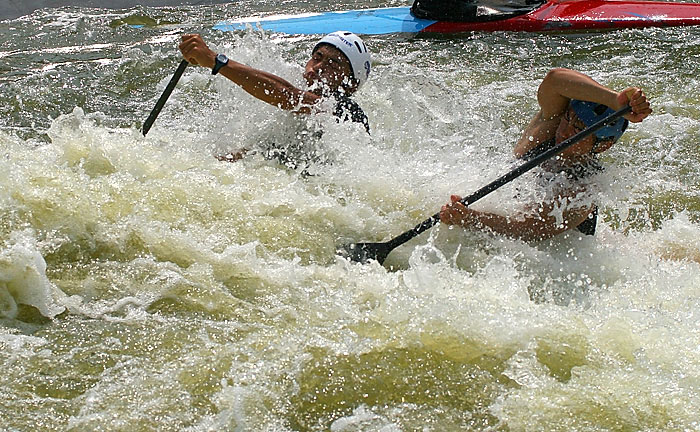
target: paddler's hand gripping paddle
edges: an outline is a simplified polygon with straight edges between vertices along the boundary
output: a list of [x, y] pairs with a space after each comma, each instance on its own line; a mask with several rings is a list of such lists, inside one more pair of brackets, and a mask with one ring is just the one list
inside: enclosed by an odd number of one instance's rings
[[[504, 185], [581, 140], [589, 136], [606, 125], [616, 120], [631, 111], [631, 107], [627, 106], [602, 119], [575, 135], [562, 142], [558, 145], [542, 153], [492, 182], [467, 197], [459, 201], [467, 207], [476, 201]], [[439, 212], [407, 231], [385, 243], [355, 243], [341, 246], [337, 251], [338, 254], [346, 257], [353, 261], [365, 263], [371, 260], [377, 260], [381, 265], [392, 250], [415, 237], [440, 222]]]
[[142, 128], [142, 132], [145, 137], [146, 135], [155, 121], [163, 107], [189, 63], [185, 60], [182, 60], [173, 76], [148, 117], [144, 123]]

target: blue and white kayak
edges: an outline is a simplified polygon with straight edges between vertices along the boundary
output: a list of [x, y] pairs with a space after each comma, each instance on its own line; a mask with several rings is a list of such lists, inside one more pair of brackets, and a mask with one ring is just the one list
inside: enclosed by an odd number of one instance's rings
[[308, 34], [326, 34], [340, 29], [360, 34], [418, 33], [438, 21], [417, 18], [412, 15], [409, 7], [391, 7], [389, 8], [381, 8], [315, 13], [307, 13], [295, 15], [275, 15], [263, 17], [251, 17], [222, 22], [215, 25], [214, 29], [225, 31], [244, 30], [251, 27], [278, 33], [303, 35]]

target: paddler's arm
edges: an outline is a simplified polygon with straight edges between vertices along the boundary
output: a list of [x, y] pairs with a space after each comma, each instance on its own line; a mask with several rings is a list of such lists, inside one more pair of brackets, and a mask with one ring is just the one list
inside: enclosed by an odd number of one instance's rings
[[628, 104], [632, 106], [633, 112], [625, 116], [630, 122], [640, 122], [651, 113], [648, 101], [642, 91], [635, 87], [629, 87], [621, 92], [617, 92], [602, 85], [583, 73], [568, 69], [559, 68], [549, 71], [538, 88], [537, 98], [540, 109], [524, 132], [514, 149], [515, 157], [521, 157], [533, 148], [542, 143], [554, 138], [562, 116], [568, 107], [570, 100], [575, 99], [603, 104], [615, 110], [620, 109]]
[[538, 88], [537, 97], [541, 112], [544, 118], [560, 115], [567, 109], [571, 99], [583, 100], [605, 105], [614, 109], [620, 109], [617, 99], [619, 93], [600, 84], [585, 74], [570, 69], [558, 68], [552, 70], [547, 74]]
[[539, 204], [532, 213], [515, 217], [508, 217], [493, 213], [480, 211], [469, 208], [460, 203], [461, 197], [452, 194], [451, 202], [443, 206], [440, 212], [440, 220], [445, 224], [490, 231], [502, 235], [527, 241], [548, 239], [577, 226], [586, 220], [594, 207], [582, 207], [562, 210], [560, 219], [554, 216], [555, 205], [551, 202]]
[[[319, 96], [307, 91], [301, 90], [282, 78], [270, 73], [250, 67], [229, 59], [229, 63], [218, 72], [238, 85], [251, 95], [260, 100], [280, 108], [300, 113], [311, 113], [311, 107], [319, 101]], [[200, 65], [209, 69], [214, 68], [216, 53], [207, 46], [200, 35], [184, 35], [179, 46], [184, 58], [194, 65]]]

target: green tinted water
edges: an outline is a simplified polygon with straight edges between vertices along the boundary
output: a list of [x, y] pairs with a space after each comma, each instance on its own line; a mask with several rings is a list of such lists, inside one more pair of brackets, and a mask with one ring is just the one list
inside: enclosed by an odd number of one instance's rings
[[[319, 114], [308, 126], [324, 128], [321, 146], [335, 161], [308, 178], [255, 155], [234, 164], [218, 162], [213, 155], [269, 141], [301, 141], [297, 120], [261, 103], [204, 69], [189, 68], [146, 140], [138, 131], [178, 64], [177, 37], [184, 32], [201, 32], [216, 49], [301, 85], [301, 69], [316, 38], [220, 33], [209, 29], [218, 20], [274, 11], [295, 12], [326, 6], [306, 3], [237, 2], [224, 6], [127, 10], [73, 9], [46, 11], [0, 24], [0, 315], [0, 412], [6, 430], [330, 430], [334, 431], [427, 430], [580, 431], [697, 430], [700, 380], [699, 332], [700, 232], [698, 202], [699, 34], [696, 28], [626, 30], [584, 34], [469, 34], [456, 37], [366, 37], [374, 54], [373, 77], [356, 97], [370, 119], [372, 135]], [[440, 226], [395, 251], [384, 266], [354, 264], [335, 257], [335, 245], [351, 241], [384, 241], [431, 215], [454, 193], [468, 194], [512, 168], [511, 146], [535, 109], [537, 83], [551, 67], [578, 68], [613, 88], [641, 85], [652, 100], [655, 114], [630, 130], [606, 156], [600, 200], [602, 218], [596, 238], [565, 237], [535, 245]], [[482, 208], [511, 210], [519, 205], [514, 193], [535, 187], [527, 176], [479, 203]], [[357, 1], [336, 7], [381, 6], [377, 2]], [[138, 30], [123, 23], [147, 24]]]

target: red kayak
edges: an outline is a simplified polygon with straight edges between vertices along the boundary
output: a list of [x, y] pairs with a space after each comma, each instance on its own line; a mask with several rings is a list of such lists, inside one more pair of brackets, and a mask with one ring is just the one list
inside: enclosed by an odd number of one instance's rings
[[479, 0], [474, 3], [464, 2], [468, 7], [458, 10], [449, 8], [450, 2], [439, 0], [416, 0], [425, 2], [432, 1], [444, 8], [436, 15], [430, 15], [415, 7], [396, 7], [270, 16], [241, 18], [219, 23], [213, 28], [225, 31], [240, 31], [252, 27], [278, 33], [293, 34], [324, 34], [341, 29], [360, 34], [421, 33], [453, 33], [475, 31], [517, 31], [540, 32], [544, 31], [589, 30], [700, 25], [700, 3], [689, 3], [654, 1], [616, 0], [559, 0], [541, 1], [525, 0], [525, 5], [502, 4], [505, 0]]
[[593, 30], [606, 29], [679, 26], [700, 25], [700, 3], [679, 3], [658, 1], [610, 0], [551, 0], [530, 12], [505, 19], [476, 22], [459, 22], [439, 21], [424, 28], [422, 32], [450, 33], [470, 31], [532, 31]]

